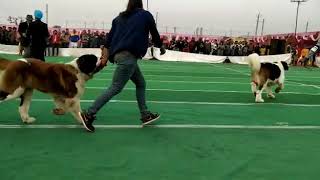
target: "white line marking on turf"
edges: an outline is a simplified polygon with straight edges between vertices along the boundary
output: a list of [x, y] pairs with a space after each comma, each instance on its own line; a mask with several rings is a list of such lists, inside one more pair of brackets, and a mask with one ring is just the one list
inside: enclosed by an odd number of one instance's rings
[[[239, 71], [238, 73], [242, 73], [240, 74], [248, 76], [246, 77], [232, 77], [216, 76], [194, 76], [176, 75], [163, 75], [165, 74], [159, 75], [144, 75], [144, 77], [160, 77], [177, 78], [190, 78], [207, 79], [248, 79], [250, 78], [248, 74], [244, 73]], [[100, 73], [98, 74], [104, 75], [108, 75], [112, 76], [114, 74], [108, 73]], [[292, 76], [285, 76], [290, 79], [295, 77]], [[312, 78], [316, 79], [313, 77], [306, 77], [307, 79], [309, 78], [313, 79]], [[297, 78], [301, 78], [301, 76], [297, 76]], [[235, 76], [238, 74], [231, 74]], [[232, 69], [230, 68], [226, 69], [228, 70]]]
[[[215, 76], [187, 76], [181, 75], [177, 76], [171, 75], [144, 75], [142, 76], [149, 77], [165, 77], [180, 78], [178, 77], [183, 78], [200, 78], [211, 79], [209, 78], [214, 79], [218, 79], [216, 78], [221, 79], [248, 79], [249, 77], [250, 76], [246, 77], [231, 77]], [[107, 73], [98, 73], [103, 75], [104, 74], [112, 75], [113, 74]], [[235, 76], [236, 76], [236, 74], [232, 74]]]
[[[250, 82], [236, 82], [228, 81], [230, 82], [220, 81], [222, 82], [216, 81], [175, 81], [165, 80], [167, 81], [159, 80], [147, 80], [147, 82], [151, 82], [168, 83], [178, 83], [195, 84], [239, 84], [250, 85]], [[111, 81], [112, 79], [96, 78], [94, 79], [90, 80], [92, 81]]]
[[223, 67], [223, 68], [234, 72], [241, 73], [239, 74], [250, 76], [250, 75], [251, 74], [247, 73], [237, 70], [231, 68]]
[[[172, 124], [170, 125], [149, 125], [144, 127], [146, 128], [167, 129], [248, 129], [252, 129], [279, 130], [308, 130], [312, 129], [316, 130], [320, 129], [320, 126], [288, 126], [256, 125], [205, 125], [183, 124]], [[83, 128], [82, 126], [78, 125], [8, 125], [0, 124], [0, 129], [78, 129]], [[95, 125], [96, 128], [101, 129], [142, 129], [142, 125]]]
[[315, 89], [320, 89], [320, 86], [315, 85], [311, 84], [306, 84], [298, 82], [292, 81], [291, 80], [287, 82], [294, 83], [295, 83], [301, 86], [310, 87], [317, 88]]
[[[263, 103], [259, 104], [255, 103], [235, 103], [217, 102], [193, 102], [175, 101], [148, 101], [148, 103], [161, 104], [181, 104], [200, 105], [216, 105], [235, 106], [254, 106], [273, 105], [291, 106], [294, 107], [320, 107], [320, 104], [296, 104], [278, 103]], [[130, 100], [112, 100], [109, 102], [114, 103], [136, 103], [136, 101]], [[52, 102], [52, 100], [50, 99], [32, 99], [33, 102]], [[92, 103], [95, 101], [93, 100], [81, 100], [82, 103]]]
[[[229, 81], [231, 82], [225, 81], [171, 81], [153, 80], [147, 80], [148, 82], [152, 82], [169, 83], [176, 83], [193, 84], [235, 84], [246, 85], [250, 86], [250, 83], [248, 82], [235, 82]], [[290, 81], [290, 82], [288, 80], [286, 86], [301, 86], [305, 87], [306, 86], [313, 87], [310, 85], [300, 84]], [[91, 80], [95, 81], [93, 80], [100, 81], [112, 81], [112, 79], [96, 78]], [[296, 83], [294, 84], [296, 85], [292, 84], [290, 83]], [[313, 86], [315, 86], [314, 84]]]
[[[161, 69], [157, 68], [154, 70], [142, 70], [144, 74], [144, 72], [152, 72], [150, 73], [158, 72], [156, 73], [160, 72], [173, 73], [187, 73], [187, 71], [174, 71], [174, 69], [162, 69], [164, 71], [158, 71], [161, 70]], [[222, 68], [227, 69], [234, 72], [248, 75], [250, 74], [239, 70], [222, 66], [218, 66], [214, 64], [210, 64], [216, 67], [221, 69]], [[320, 79], [320, 77], [310, 76], [303, 76], [304, 78], [311, 79]], [[287, 77], [294, 78], [301, 78], [301, 76], [297, 76], [298, 74], [294, 75], [286, 75]], [[213, 70], [206, 70], [209, 72], [204, 74], [207, 74], [211, 72], [214, 75], [215, 72], [216, 74], [218, 73]], [[221, 73], [219, 74], [233, 75], [237, 75], [234, 73], [227, 73], [223, 72], [225, 73]], [[112, 73], [110, 74], [114, 73], [109, 71], [105, 71], [101, 73], [108, 73], [106, 74]], [[110, 70], [115, 70], [113, 69], [112, 69]]]
[[[248, 94], [252, 94], [252, 92], [248, 91], [229, 91], [211, 90], [188, 90], [180, 89], [182, 90], [176, 89], [147, 89], [147, 91], [161, 91], [178, 92], [201, 92], [218, 93], [237, 93]], [[309, 93], [291, 92], [281, 92], [281, 94], [287, 94], [304, 95], [309, 95], [316, 96], [320, 95], [320, 93]], [[108, 88], [106, 87], [92, 87], [90, 86], [85, 88], [90, 89], [94, 89], [103, 90]], [[137, 89], [135, 88], [126, 88], [123, 90], [130, 90], [134, 91]]]

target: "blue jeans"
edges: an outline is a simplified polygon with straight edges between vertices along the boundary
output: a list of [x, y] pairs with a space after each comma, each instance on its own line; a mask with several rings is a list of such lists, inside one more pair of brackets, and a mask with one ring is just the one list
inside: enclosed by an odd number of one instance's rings
[[136, 85], [136, 96], [140, 112], [142, 116], [149, 112], [148, 111], [145, 98], [146, 86], [145, 80], [143, 76], [137, 63], [138, 59], [133, 55], [127, 51], [123, 51], [115, 55], [114, 60], [117, 65], [113, 77], [112, 83], [110, 87], [98, 97], [92, 105], [88, 110], [87, 113], [93, 115], [97, 113], [101, 108], [115, 96], [120, 93], [125, 86], [129, 79]]

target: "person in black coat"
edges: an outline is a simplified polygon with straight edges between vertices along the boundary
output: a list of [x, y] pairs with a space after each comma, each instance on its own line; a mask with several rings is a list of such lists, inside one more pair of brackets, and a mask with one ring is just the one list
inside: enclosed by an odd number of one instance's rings
[[43, 16], [43, 14], [41, 11], [37, 10], [34, 12], [35, 21], [30, 24], [28, 33], [27, 34], [28, 38], [29, 36], [31, 40], [31, 57], [37, 59], [44, 61], [45, 61], [45, 51], [48, 43], [49, 33], [47, 24], [42, 22], [41, 20]]
[[18, 28], [18, 32], [20, 36], [19, 42], [20, 40], [20, 48], [19, 46], [20, 53], [18, 54], [22, 55], [22, 51], [24, 51], [24, 53], [23, 57], [26, 58], [30, 57], [30, 40], [27, 36], [27, 32], [29, 28], [29, 26], [33, 20], [33, 16], [31, 15], [27, 15], [26, 20], [25, 22], [20, 23]]

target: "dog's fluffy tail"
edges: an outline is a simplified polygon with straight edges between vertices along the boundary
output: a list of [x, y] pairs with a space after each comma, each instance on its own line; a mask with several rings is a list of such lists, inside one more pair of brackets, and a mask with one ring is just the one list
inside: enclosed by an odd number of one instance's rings
[[259, 55], [255, 53], [256, 54], [253, 54], [249, 55], [247, 61], [248, 59], [248, 63], [250, 67], [252, 72], [259, 72], [261, 67], [261, 65], [259, 59]]

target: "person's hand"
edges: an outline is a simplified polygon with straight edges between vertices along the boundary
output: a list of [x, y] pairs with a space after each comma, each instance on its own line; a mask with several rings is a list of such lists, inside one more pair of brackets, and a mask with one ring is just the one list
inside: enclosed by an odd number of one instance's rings
[[102, 67], [106, 67], [107, 66], [107, 62], [108, 62], [107, 58], [102, 56], [100, 59], [101, 61], [100, 66]]
[[108, 51], [103, 45], [101, 46], [100, 47], [101, 51], [101, 55], [100, 59], [101, 63], [100, 65], [103, 67], [107, 66], [108, 58]]
[[163, 45], [160, 49], [160, 55], [164, 55], [166, 52], [166, 50], [164, 46]]

